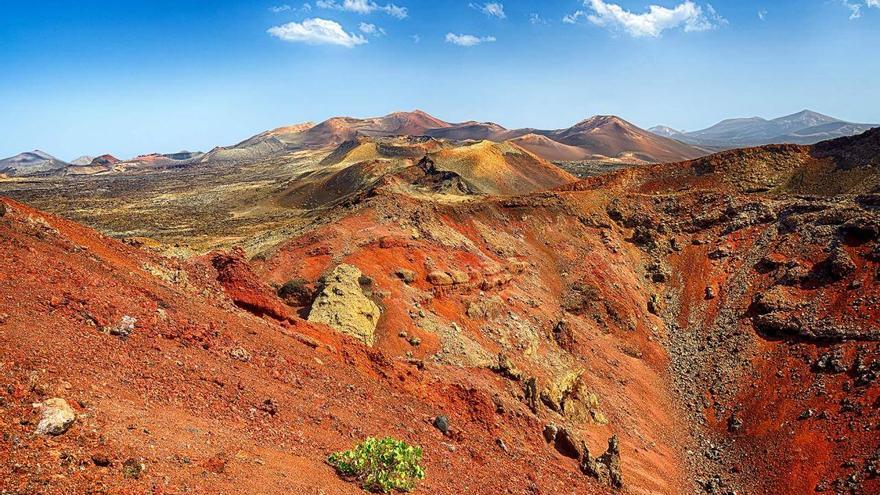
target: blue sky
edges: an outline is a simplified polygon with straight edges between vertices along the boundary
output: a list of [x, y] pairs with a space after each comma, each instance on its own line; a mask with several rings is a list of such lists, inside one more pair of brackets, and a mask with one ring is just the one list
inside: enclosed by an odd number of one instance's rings
[[711, 3], [694, 0], [530, 0], [489, 2], [401, 0], [312, 0], [308, 3], [288, 0], [0, 1], [0, 157], [38, 148], [65, 159], [108, 152], [121, 157], [232, 144], [268, 128], [338, 115], [371, 116], [419, 108], [447, 121], [492, 120], [508, 127], [560, 128], [595, 114], [616, 114], [645, 128], [660, 123], [687, 130], [701, 128], [727, 117], [756, 115], [774, 117], [808, 108], [851, 121], [880, 123], [880, 0], [717, 0]]

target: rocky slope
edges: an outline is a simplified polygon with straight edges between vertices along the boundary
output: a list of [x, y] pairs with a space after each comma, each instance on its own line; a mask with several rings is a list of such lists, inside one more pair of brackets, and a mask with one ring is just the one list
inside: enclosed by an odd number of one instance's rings
[[[468, 184], [487, 184], [508, 174], [487, 178], [468, 153], [512, 152], [491, 142], [451, 148], [429, 138], [359, 139], [339, 148], [314, 169], [335, 168], [346, 177], [375, 177], [356, 194], [325, 187], [326, 197], [308, 226], [248, 256], [240, 248], [183, 259], [163, 257], [140, 241], [118, 242], [70, 222], [4, 199], [0, 228], [0, 347], [2, 360], [0, 481], [23, 493], [120, 492], [360, 493], [323, 462], [327, 455], [369, 436], [390, 434], [425, 447], [427, 476], [416, 493], [876, 493], [880, 488], [877, 430], [880, 426], [880, 274], [880, 131], [811, 146], [773, 146], [726, 152], [687, 162], [641, 167], [510, 196], [449, 194], [448, 182], [427, 181], [440, 172], [454, 173]], [[37, 433], [48, 410], [57, 418], [58, 434]]]

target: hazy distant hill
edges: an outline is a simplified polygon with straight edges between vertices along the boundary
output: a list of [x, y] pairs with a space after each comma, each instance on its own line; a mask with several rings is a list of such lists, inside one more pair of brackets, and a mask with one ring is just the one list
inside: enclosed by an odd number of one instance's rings
[[11, 176], [19, 176], [42, 175], [54, 173], [64, 169], [69, 165], [67, 163], [39, 150], [35, 150], [30, 152], [25, 152], [12, 157], [0, 160], [0, 174]]
[[808, 110], [770, 120], [759, 117], [726, 119], [708, 128], [696, 131], [686, 132], [678, 131], [666, 126], [656, 126], [649, 129], [653, 133], [694, 145], [729, 148], [752, 146], [776, 143], [811, 144], [834, 138], [860, 134], [879, 124], [861, 124], [848, 122]]

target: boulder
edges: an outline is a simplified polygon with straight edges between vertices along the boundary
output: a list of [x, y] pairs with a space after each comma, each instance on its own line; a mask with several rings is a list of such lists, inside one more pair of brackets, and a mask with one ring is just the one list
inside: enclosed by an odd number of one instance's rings
[[402, 268], [398, 268], [394, 273], [397, 277], [405, 283], [409, 284], [415, 281], [417, 277], [416, 272], [408, 269]]
[[558, 428], [554, 441], [554, 446], [559, 453], [567, 457], [575, 459], [579, 459], [586, 450], [586, 448], [582, 441], [569, 429], [565, 427]]
[[358, 268], [348, 264], [341, 264], [325, 277], [325, 284], [321, 292], [315, 300], [308, 316], [308, 321], [325, 324], [339, 332], [357, 338], [370, 347], [374, 344], [374, 333], [382, 312], [378, 305], [365, 295], [361, 286], [362, 274]]
[[427, 277], [428, 282], [436, 286], [444, 286], [453, 285], [454, 281], [452, 277], [449, 273], [442, 271], [437, 270], [429, 273]]
[[490, 367], [491, 370], [505, 377], [515, 381], [518, 381], [522, 379], [522, 373], [517, 368], [507, 355], [503, 353], [498, 353], [498, 362]]
[[50, 398], [34, 406], [42, 410], [42, 415], [35, 432], [38, 434], [56, 436], [65, 433], [75, 421], [76, 415], [74, 411], [63, 398]]
[[146, 465], [143, 459], [139, 458], [130, 458], [124, 461], [122, 468], [123, 477], [130, 479], [139, 479], [144, 471], [146, 470]]
[[604, 414], [599, 408], [599, 397], [594, 393], [590, 392], [580, 372], [568, 372], [558, 377], [548, 385], [548, 387], [541, 391], [540, 397], [543, 403], [549, 408], [576, 422], [592, 421], [597, 424], [607, 424], [607, 419]]
[[491, 320], [499, 318], [504, 315], [506, 308], [506, 304], [497, 294], [490, 297], [482, 297], [467, 302], [466, 309], [466, 315], [470, 318], [479, 318]]
[[584, 447], [581, 459], [581, 469], [584, 474], [594, 478], [601, 483], [609, 485], [614, 488], [618, 489], [623, 486], [622, 472], [620, 462], [619, 442], [615, 434], [609, 438], [607, 451], [597, 458], [593, 458], [588, 449]]
[[237, 247], [228, 253], [217, 251], [205, 255], [217, 272], [217, 280], [229, 298], [239, 307], [259, 316], [267, 316], [280, 320], [290, 320], [294, 319], [287, 305], [281, 302], [273, 291], [268, 288], [252, 270], [243, 249]]

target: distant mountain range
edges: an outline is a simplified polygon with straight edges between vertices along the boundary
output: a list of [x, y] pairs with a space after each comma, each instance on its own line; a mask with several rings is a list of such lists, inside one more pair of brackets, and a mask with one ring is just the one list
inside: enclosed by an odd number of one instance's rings
[[496, 123], [470, 121], [458, 123], [445, 122], [417, 109], [411, 112], [397, 112], [381, 117], [362, 119], [347, 117], [335, 117], [315, 125], [303, 124], [279, 128], [259, 134], [230, 147], [218, 147], [206, 154], [200, 161], [237, 161], [254, 160], [294, 150], [331, 148], [359, 137], [423, 136], [454, 141], [488, 141], [497, 142], [510, 141], [544, 159], [556, 161], [590, 160], [635, 163], [649, 163], [684, 160], [706, 155], [706, 150], [648, 132], [616, 116], [598, 116], [587, 119], [565, 129], [545, 130], [531, 128], [508, 129]]
[[655, 134], [693, 145], [715, 148], [732, 148], [757, 146], [767, 144], [789, 143], [798, 144], [813, 144], [833, 138], [860, 134], [880, 124], [861, 124], [848, 122], [808, 110], [804, 110], [794, 114], [770, 120], [759, 117], [727, 119], [705, 129], [690, 132], [680, 131], [661, 125], [648, 129]]
[[676, 161], [694, 158], [707, 154], [706, 150], [646, 131], [616, 116], [594, 116], [565, 129], [545, 130], [531, 128], [507, 129], [497, 123], [469, 121], [458, 123], [446, 122], [416, 109], [411, 112], [396, 112], [385, 116], [370, 118], [334, 117], [317, 124], [306, 123], [287, 126], [260, 133], [234, 145], [217, 147], [207, 153], [185, 152], [170, 154], [149, 154], [122, 161], [106, 159], [109, 155], [96, 158], [84, 156], [67, 163], [43, 152], [30, 152], [0, 161], [0, 175], [19, 176], [100, 173], [141, 168], [174, 168], [197, 163], [250, 162], [275, 157], [302, 150], [330, 150], [345, 142], [364, 137], [422, 136], [459, 142], [470, 141], [511, 142], [543, 159], [554, 161], [605, 161], [634, 164]]
[[95, 158], [84, 156], [68, 163], [41, 151], [26, 152], [0, 161], [0, 174], [8, 176], [78, 175], [148, 168], [177, 168], [199, 163], [245, 163], [282, 156], [297, 151], [329, 151], [344, 143], [363, 137], [423, 136], [459, 142], [476, 141], [511, 142], [541, 158], [552, 161], [590, 161], [624, 164], [637, 164], [680, 161], [700, 157], [717, 150], [775, 143], [811, 144], [832, 138], [859, 134], [875, 126], [846, 122], [808, 110], [772, 120], [757, 117], [725, 120], [709, 128], [691, 132], [679, 131], [666, 126], [657, 126], [646, 131], [616, 116], [594, 116], [565, 129], [545, 130], [532, 128], [508, 129], [496, 123], [471, 121], [452, 123], [441, 120], [422, 111], [416, 110], [371, 118], [334, 117], [317, 124], [305, 123], [282, 127], [260, 133], [234, 145], [217, 147], [206, 153], [185, 151], [169, 154], [153, 153], [122, 161], [108, 155]]

